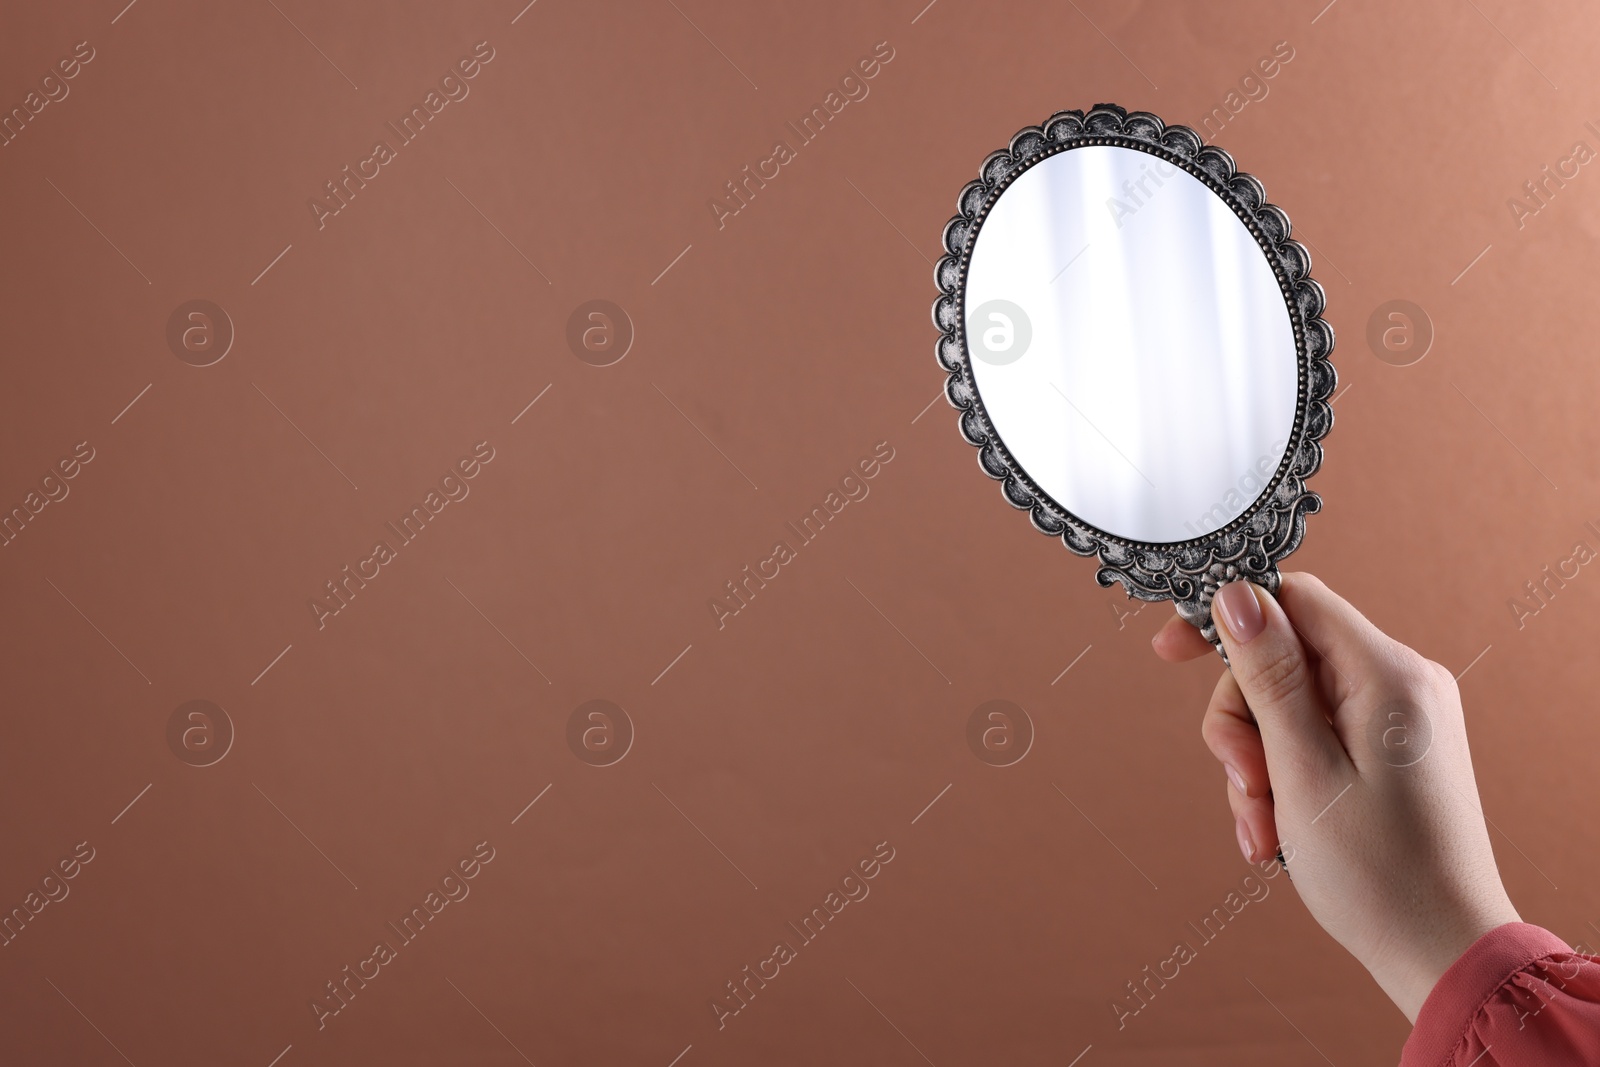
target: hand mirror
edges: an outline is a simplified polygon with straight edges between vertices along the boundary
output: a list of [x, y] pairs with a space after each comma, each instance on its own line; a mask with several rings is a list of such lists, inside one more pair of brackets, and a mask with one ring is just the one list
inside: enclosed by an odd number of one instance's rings
[[1185, 126], [1167, 125], [1154, 115], [1102, 103], [1089, 111], [1060, 111], [1041, 126], [1025, 128], [983, 162], [944, 231], [933, 318], [942, 335], [935, 348], [963, 436], [977, 448], [979, 465], [1041, 532], [1060, 537], [1071, 552], [1097, 558], [1099, 584], [1120, 583], [1131, 598], [1175, 601], [1178, 612], [1222, 651], [1209, 606], [1219, 585], [1243, 577], [1277, 593], [1277, 562], [1300, 545], [1306, 519], [1322, 502], [1304, 483], [1321, 465], [1321, 440], [1332, 425], [1334, 331], [1321, 317], [1326, 298], [1283, 210], [1267, 202], [1261, 181], [1237, 170], [1232, 157]]

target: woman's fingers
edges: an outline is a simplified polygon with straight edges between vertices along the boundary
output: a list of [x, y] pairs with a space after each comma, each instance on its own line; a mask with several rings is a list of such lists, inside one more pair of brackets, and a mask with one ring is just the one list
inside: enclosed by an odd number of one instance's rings
[[1159, 657], [1170, 662], [1182, 662], [1192, 660], [1214, 652], [1213, 646], [1202, 637], [1198, 629], [1174, 614], [1152, 638], [1152, 647]]
[[1235, 818], [1235, 829], [1242, 855], [1248, 862], [1257, 862], [1274, 855], [1279, 847], [1273, 801], [1271, 797], [1248, 797], [1241, 794], [1230, 782], [1227, 787], [1229, 804]]
[[[1212, 612], [1227, 650], [1231, 670], [1253, 713], [1275, 774], [1278, 799], [1304, 800], [1349, 782], [1354, 769], [1329, 719], [1329, 704], [1298, 631], [1276, 599], [1252, 582], [1241, 579], [1224, 583], [1213, 598]], [[1325, 660], [1337, 668], [1343, 655], [1354, 670], [1360, 639], [1357, 634], [1339, 629], [1339, 623], [1319, 627]], [[1329, 601], [1319, 597], [1310, 610], [1299, 613], [1308, 624]], [[1311, 580], [1304, 585], [1321, 586]]]
[[1230, 671], [1223, 671], [1202, 720], [1201, 731], [1205, 743], [1215, 757], [1224, 764], [1229, 780], [1242, 796], [1258, 798], [1267, 796], [1270, 791], [1267, 762], [1262, 738], [1238, 685]]
[[1364, 615], [1310, 573], [1285, 572], [1276, 600], [1306, 651], [1307, 658], [1314, 663], [1329, 704], [1335, 708], [1352, 696], [1359, 681], [1392, 672], [1404, 658], [1405, 649], [1375, 627]]
[[[1227, 781], [1226, 790], [1241, 854], [1250, 862], [1258, 862], [1274, 855], [1279, 846], [1274, 802], [1263, 740], [1255, 718], [1232, 672], [1225, 670], [1220, 676], [1202, 720], [1201, 734], [1209, 750], [1223, 764]], [[1215, 650], [1194, 626], [1174, 614], [1152, 638], [1152, 648], [1159, 657], [1170, 662], [1184, 662], [1211, 655]], [[1326, 673], [1331, 668], [1311, 651], [1306, 657], [1308, 666]], [[1314, 588], [1300, 600], [1315, 598], [1320, 591]]]

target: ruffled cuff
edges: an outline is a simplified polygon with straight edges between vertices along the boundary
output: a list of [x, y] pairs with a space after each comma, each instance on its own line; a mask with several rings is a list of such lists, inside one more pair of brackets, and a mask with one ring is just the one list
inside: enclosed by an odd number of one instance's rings
[[1540, 927], [1520, 922], [1502, 925], [1484, 934], [1447, 970], [1425, 1000], [1402, 1054], [1401, 1067], [1441, 1067], [1536, 1064], [1600, 1064], [1600, 958], [1579, 954], [1557, 936]]

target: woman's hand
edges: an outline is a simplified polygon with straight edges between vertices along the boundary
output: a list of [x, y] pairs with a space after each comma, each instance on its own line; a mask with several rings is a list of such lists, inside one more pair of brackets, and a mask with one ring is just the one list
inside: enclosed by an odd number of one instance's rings
[[[1387, 636], [1309, 573], [1287, 573], [1277, 599], [1245, 581], [1225, 584], [1213, 600], [1213, 614], [1232, 667], [1220, 677], [1200, 727], [1205, 743], [1225, 768], [1227, 793], [1241, 849], [1251, 862], [1271, 857], [1281, 846], [1296, 890], [1321, 926], [1363, 964], [1412, 1022], [1439, 977], [1481, 934], [1519, 918], [1503, 888], [1480, 808], [1458, 690], [1449, 671]], [[1191, 625], [1175, 617], [1152, 639], [1157, 655], [1174, 662], [1210, 654], [1214, 650]]]

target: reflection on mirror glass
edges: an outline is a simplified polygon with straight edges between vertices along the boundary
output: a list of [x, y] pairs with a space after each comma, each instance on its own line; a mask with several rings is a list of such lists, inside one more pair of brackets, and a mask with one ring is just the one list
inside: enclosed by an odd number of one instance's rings
[[1294, 333], [1284, 296], [1263, 250], [1233, 210], [1197, 178], [1153, 155], [1116, 146], [1086, 146], [1053, 154], [1021, 174], [997, 199], [974, 241], [965, 294], [967, 344], [979, 397], [1006, 449], [1056, 503], [1083, 521], [1121, 538], [1158, 543], [1183, 542], [1217, 530], [1249, 509], [1275, 473], [1293, 433], [1299, 372]]

